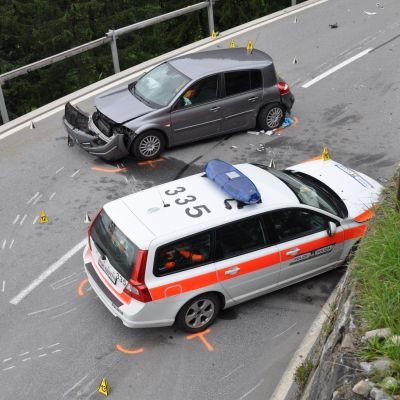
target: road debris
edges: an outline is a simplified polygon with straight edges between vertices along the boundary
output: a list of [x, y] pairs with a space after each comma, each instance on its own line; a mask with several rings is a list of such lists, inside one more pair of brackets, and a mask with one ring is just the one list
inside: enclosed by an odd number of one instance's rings
[[377, 2], [379, 3], [376, 3], [377, 8], [379, 8], [383, 9], [384, 7], [381, 3]]
[[364, 9], [364, 13], [367, 15], [376, 15], [377, 13], [376, 12], [372, 12], [366, 11]]
[[292, 62], [293, 64], [297, 64], [298, 62], [296, 57], [294, 57]]
[[232, 149], [238, 149], [238, 146], [233, 145], [229, 147]]
[[35, 129], [35, 126], [33, 120], [31, 120], [30, 123], [30, 129]]
[[261, 134], [260, 133], [260, 131], [247, 131], [248, 134], [257, 135]]
[[335, 29], [338, 28], [338, 23], [337, 22], [333, 24], [329, 24], [329, 25], [331, 29]]
[[281, 126], [282, 128], [286, 128], [290, 126], [294, 123], [294, 119], [290, 117], [286, 117], [283, 122]]

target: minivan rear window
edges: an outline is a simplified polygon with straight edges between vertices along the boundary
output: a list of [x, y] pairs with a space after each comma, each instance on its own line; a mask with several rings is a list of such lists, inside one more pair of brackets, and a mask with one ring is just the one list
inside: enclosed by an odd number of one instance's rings
[[125, 279], [129, 280], [132, 275], [132, 270], [137, 258], [139, 248], [126, 237], [126, 236], [109, 217], [103, 209], [94, 222], [91, 229], [91, 237], [96, 246], [101, 254], [106, 256], [108, 260], [111, 264]]

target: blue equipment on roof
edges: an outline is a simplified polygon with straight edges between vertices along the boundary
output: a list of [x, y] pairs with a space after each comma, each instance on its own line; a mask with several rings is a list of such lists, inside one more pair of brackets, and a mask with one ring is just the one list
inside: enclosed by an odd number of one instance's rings
[[208, 178], [214, 181], [217, 185], [234, 199], [245, 204], [253, 204], [261, 202], [261, 196], [253, 182], [246, 176], [232, 165], [223, 161], [215, 159], [208, 162], [205, 167], [205, 172]]

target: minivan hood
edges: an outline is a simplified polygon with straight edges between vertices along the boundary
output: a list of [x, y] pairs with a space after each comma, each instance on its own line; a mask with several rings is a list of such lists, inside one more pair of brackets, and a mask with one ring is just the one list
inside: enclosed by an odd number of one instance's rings
[[123, 123], [150, 112], [153, 109], [140, 101], [129, 91], [128, 86], [124, 87], [120, 87], [99, 96], [95, 100], [96, 109], [116, 123]]
[[325, 184], [335, 191], [345, 204], [348, 210], [349, 218], [358, 218], [362, 215], [370, 216], [369, 210], [377, 203], [382, 187], [378, 182], [362, 173], [356, 171], [332, 160], [323, 161], [319, 159], [306, 162], [287, 168], [289, 170], [297, 171], [312, 176]]

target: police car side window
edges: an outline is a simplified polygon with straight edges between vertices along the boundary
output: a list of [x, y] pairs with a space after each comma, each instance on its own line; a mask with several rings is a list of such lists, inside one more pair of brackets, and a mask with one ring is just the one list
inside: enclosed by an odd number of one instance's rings
[[309, 235], [327, 229], [329, 219], [321, 215], [306, 209], [285, 209], [268, 213], [264, 217], [264, 223], [267, 225], [272, 223], [274, 229], [277, 242], [285, 242], [300, 237]]
[[266, 246], [266, 242], [260, 219], [256, 217], [251, 218], [227, 224], [216, 229], [216, 259], [224, 259], [234, 257], [238, 255], [259, 249]]
[[189, 237], [160, 247], [157, 251], [154, 267], [154, 272], [156, 276], [161, 276], [188, 269], [204, 264], [210, 261], [211, 255], [211, 232], [194, 235]]

